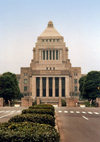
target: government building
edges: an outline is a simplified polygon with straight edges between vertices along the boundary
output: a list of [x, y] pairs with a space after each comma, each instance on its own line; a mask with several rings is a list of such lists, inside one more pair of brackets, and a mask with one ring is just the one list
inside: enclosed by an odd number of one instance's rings
[[79, 67], [72, 67], [70, 60], [68, 57], [68, 47], [66, 47], [63, 36], [61, 36], [55, 28], [52, 21], [49, 21], [47, 26], [43, 33], [37, 38], [37, 41], [34, 48], [33, 49], [33, 56], [29, 67], [22, 67], [21, 70], [20, 75], [16, 75], [19, 82], [19, 85], [21, 93], [25, 96], [31, 97], [35, 102], [38, 98], [41, 103], [52, 103], [57, 104], [60, 97], [61, 99], [74, 98], [72, 97], [78, 98], [79, 94], [79, 80], [81, 76], [81, 68]]

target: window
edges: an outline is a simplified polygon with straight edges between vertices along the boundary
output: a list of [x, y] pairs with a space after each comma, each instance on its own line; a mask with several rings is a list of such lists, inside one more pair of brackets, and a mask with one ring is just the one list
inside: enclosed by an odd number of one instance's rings
[[51, 42], [51, 38], [49, 41]]
[[77, 79], [74, 79], [74, 83], [77, 84]]
[[44, 39], [42, 39], [42, 42], [44, 42]]
[[77, 73], [74, 73], [74, 76], [77, 76]]
[[24, 91], [27, 91], [27, 86], [24, 86]]
[[45, 49], [43, 52], [43, 60], [45, 60]]
[[48, 67], [46, 67], [46, 70], [48, 70]]
[[50, 61], [51, 59], [51, 49], [50, 51]]
[[55, 39], [53, 39], [53, 42], [55, 42]]
[[27, 84], [27, 79], [24, 79], [24, 84]]
[[77, 86], [75, 86], [74, 91], [77, 92]]
[[53, 67], [53, 70], [55, 70], [55, 67]]
[[24, 73], [24, 76], [27, 76], [27, 73]]
[[46, 52], [46, 58], [48, 61], [48, 49]]
[[46, 39], [46, 42], [48, 42], [48, 39]]
[[57, 43], [59, 40], [60, 39], [57, 39]]
[[55, 79], [55, 96], [58, 97], [59, 95], [59, 78], [57, 76]]
[[55, 60], [55, 50], [53, 50], [53, 60]]
[[40, 95], [40, 78], [38, 77], [36, 77], [36, 96], [39, 97]]
[[58, 60], [58, 50], [56, 50], [56, 60]]

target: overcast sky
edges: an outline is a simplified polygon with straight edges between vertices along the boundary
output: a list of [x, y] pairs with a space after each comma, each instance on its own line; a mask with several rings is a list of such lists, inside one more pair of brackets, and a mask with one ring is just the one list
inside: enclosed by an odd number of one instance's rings
[[38, 36], [41, 34], [46, 27], [49, 20], [52, 20], [56, 29], [64, 38], [66, 45], [69, 49], [69, 58], [71, 61], [73, 67], [82, 67], [82, 73], [86, 73], [92, 70], [100, 70], [100, 0], [0, 0], [0, 74], [9, 71], [15, 73], [20, 73], [20, 67], [25, 67], [29, 66], [33, 55], [32, 51]]

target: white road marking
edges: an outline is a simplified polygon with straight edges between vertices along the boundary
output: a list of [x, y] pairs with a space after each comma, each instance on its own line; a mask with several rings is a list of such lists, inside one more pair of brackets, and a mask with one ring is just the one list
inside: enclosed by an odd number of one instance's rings
[[70, 113], [74, 113], [74, 111], [70, 111]]
[[0, 111], [0, 113], [6, 112], [4, 111]]
[[98, 112], [94, 112], [94, 114], [100, 114]]
[[75, 112], [78, 114], [81, 112], [77, 111]]
[[0, 119], [13, 114], [13, 112], [9, 113], [11, 114], [4, 115], [0, 117]]
[[12, 113], [17, 112], [15, 111], [17, 110], [13, 110], [13, 111], [10, 112]]
[[58, 111], [60, 113], [63, 111]]
[[64, 113], [68, 113], [68, 111], [64, 111]]
[[84, 119], [89, 120], [87, 117], [83, 116], [82, 116]]
[[18, 110], [17, 113], [21, 113], [21, 110]]
[[83, 114], [86, 114], [86, 112], [82, 111]]
[[10, 110], [4, 112], [7, 112], [5, 113], [12, 112]]
[[88, 112], [88, 114], [94, 114], [92, 112]]

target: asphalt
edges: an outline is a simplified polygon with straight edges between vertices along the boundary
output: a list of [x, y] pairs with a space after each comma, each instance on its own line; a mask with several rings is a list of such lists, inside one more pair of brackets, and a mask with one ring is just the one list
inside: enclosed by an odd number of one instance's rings
[[6, 122], [12, 117], [16, 115], [21, 114], [22, 110], [27, 108], [23, 107], [0, 107], [0, 123]]
[[56, 115], [58, 128], [60, 132], [61, 140], [61, 142], [100, 142], [100, 108], [77, 108], [60, 107], [56, 108]]

